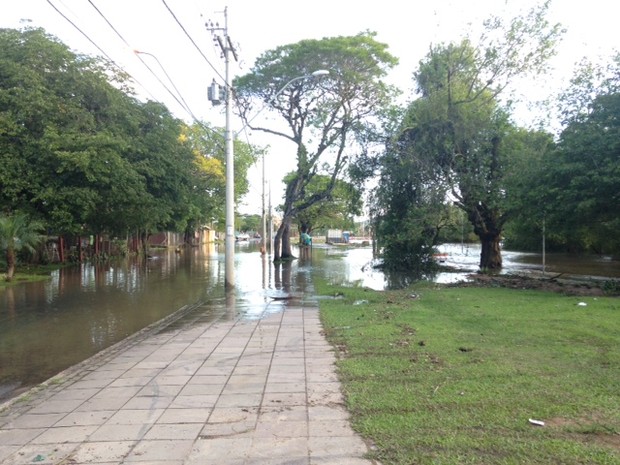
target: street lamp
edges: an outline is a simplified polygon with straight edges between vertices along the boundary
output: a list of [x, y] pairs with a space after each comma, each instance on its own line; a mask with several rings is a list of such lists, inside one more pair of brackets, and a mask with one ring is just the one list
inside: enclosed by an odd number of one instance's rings
[[[157, 56], [151, 53], [139, 50], [133, 49], [134, 53], [153, 75], [158, 81], [166, 90], [187, 113], [196, 119], [193, 114], [191, 110], [183, 98], [181, 94], [171, 78]], [[165, 83], [161, 81], [157, 75], [151, 68], [139, 55], [145, 55], [150, 57], [154, 59], [176, 92], [176, 95], [171, 91]]]
[[[229, 73], [227, 53], [225, 54], [226, 70], [226, 87], [227, 91], [225, 100], [226, 104], [226, 200], [226, 226], [225, 249], [225, 288], [234, 288], [234, 246], [235, 242], [234, 231], [234, 163], [233, 140], [233, 134], [231, 128], [232, 102], [232, 86]], [[329, 70], [317, 70], [312, 73], [296, 77], [285, 83], [276, 93], [271, 100], [276, 98], [290, 85], [294, 82], [305, 79], [328, 75]], [[241, 128], [240, 132], [266, 108], [267, 103]], [[263, 231], [263, 239], [265, 235], [265, 231]]]

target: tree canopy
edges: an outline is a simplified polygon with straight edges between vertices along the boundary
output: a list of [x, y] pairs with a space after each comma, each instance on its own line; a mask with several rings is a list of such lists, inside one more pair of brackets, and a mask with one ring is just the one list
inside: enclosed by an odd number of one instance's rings
[[[179, 232], [198, 227], [221, 215], [224, 196], [222, 166], [224, 157], [223, 131], [197, 122], [192, 126], [173, 116], [160, 102], [140, 102], [128, 91], [130, 84], [125, 75], [99, 60], [74, 54], [63, 44], [40, 29], [11, 30], [3, 28], [0, 32], [0, 154], [0, 208], [5, 212], [23, 212], [44, 222], [49, 233], [58, 234], [106, 234], [124, 236], [129, 233], [170, 230]], [[248, 189], [246, 172], [257, 157], [257, 151], [237, 140], [236, 196], [240, 198]]]
[[[382, 180], [376, 194], [377, 232], [388, 250], [395, 250], [386, 259], [400, 260], [399, 268], [418, 267], [418, 263], [428, 263], [446, 212], [440, 205], [450, 201], [464, 211], [482, 245], [480, 268], [497, 269], [502, 267], [500, 244], [504, 225], [510, 213], [505, 182], [510, 161], [508, 155], [516, 153], [509, 145], [509, 134], [513, 131], [508, 112], [499, 97], [514, 78], [541, 72], [554, 52], [554, 45], [561, 33], [559, 25], [551, 25], [544, 19], [549, 4], [545, 3], [506, 25], [496, 18], [489, 19], [479, 45], [474, 45], [468, 37], [457, 43], [433, 45], [414, 75], [420, 96], [412, 101], [390, 143], [382, 164]], [[399, 227], [397, 218], [410, 219]], [[409, 252], [400, 255], [397, 250]]]
[[[398, 62], [387, 50], [387, 45], [377, 42], [374, 33], [366, 32], [350, 37], [335, 37], [318, 40], [305, 40], [266, 52], [257, 59], [250, 73], [236, 79], [234, 84], [241, 114], [250, 128], [287, 139], [294, 143], [297, 168], [287, 183], [282, 220], [275, 239], [274, 260], [292, 257], [289, 236], [289, 230], [292, 219], [314, 205], [329, 198], [347, 163], [361, 149], [354, 143], [363, 141], [363, 136], [382, 116], [382, 110], [389, 106], [395, 90], [383, 82], [386, 72]], [[253, 125], [251, 115], [257, 111], [257, 106], [259, 111], [265, 108], [280, 117], [280, 123]], [[308, 187], [316, 175], [328, 176], [329, 182], [320, 190], [314, 190], [310, 195]], [[330, 73], [313, 79], [312, 72], [324, 70]]]

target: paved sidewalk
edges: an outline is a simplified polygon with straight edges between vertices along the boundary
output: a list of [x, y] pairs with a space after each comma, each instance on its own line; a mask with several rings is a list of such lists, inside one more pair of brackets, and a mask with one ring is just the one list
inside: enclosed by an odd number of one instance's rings
[[321, 332], [317, 302], [302, 294], [298, 299], [271, 302], [249, 308], [233, 302], [223, 303], [219, 312], [198, 308], [122, 342], [58, 376], [10, 404], [0, 415], [0, 464], [40, 464], [259, 465], [367, 465], [376, 463], [362, 458], [369, 448], [351, 429], [334, 369], [334, 354]]

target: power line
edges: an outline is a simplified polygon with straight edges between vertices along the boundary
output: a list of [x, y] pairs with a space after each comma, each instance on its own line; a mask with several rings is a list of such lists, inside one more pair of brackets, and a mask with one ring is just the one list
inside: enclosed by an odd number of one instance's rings
[[94, 46], [107, 58], [107, 60], [115, 66], [117, 70], [127, 74], [150, 95], [153, 100], [157, 100], [148, 90], [144, 85], [114, 61], [102, 48], [81, 29], [62, 12], [53, 4], [51, 0], [47, 0], [48, 4], [61, 16], [68, 22], [90, 42]]
[[168, 5], [165, 0], [162, 0], [162, 2], [180, 27], [191, 42], [206, 62], [212, 69], [216, 74], [222, 81], [226, 82], [225, 78], [224, 78], [216, 68], [209, 60], [182, 24]]
[[[157, 80], [175, 100], [194, 120], [199, 120], [194, 114], [180, 92], [167, 72], [156, 56], [146, 52], [141, 52], [133, 50], [137, 57], [142, 63], [151, 73]], [[140, 53], [152, 56], [157, 62], [176, 92], [176, 96], [152, 69], [140, 55]], [[92, 0], [88, 0], [90, 4], [123, 42], [127, 47], [131, 49], [131, 46], [123, 36], [114, 26], [110, 21], [93, 2]]]
[[[92, 38], [81, 29], [61, 11], [53, 4], [51, 0], [46, 0], [52, 8], [78, 31], [94, 46], [116, 67], [116, 69], [128, 75], [149, 94], [153, 101], [158, 101], [147, 88], [139, 81], [114, 61]], [[219, 137], [223, 138], [223, 135], [201, 122], [189, 109], [176, 99], [174, 95], [149, 67], [143, 60], [141, 60], [145, 65], [154, 75], [166, 89], [174, 97], [184, 110], [188, 112], [193, 119], [195, 123], [205, 130]], [[130, 45], [127, 42], [91, 1], [88, 2], [99, 12], [109, 25], [117, 34], [126, 45]], [[223, 150], [224, 148], [219, 141], [215, 143]], [[168, 77], [170, 79], [166, 72], [162, 67], [163, 71]]]

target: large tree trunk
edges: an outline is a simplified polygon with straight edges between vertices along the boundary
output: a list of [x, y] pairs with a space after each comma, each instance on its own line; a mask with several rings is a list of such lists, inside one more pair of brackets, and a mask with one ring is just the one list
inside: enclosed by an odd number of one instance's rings
[[501, 234], [493, 235], [488, 234], [480, 237], [481, 242], [481, 246], [480, 269], [485, 270], [498, 270], [502, 268], [502, 260], [500, 243], [501, 239]]
[[284, 217], [274, 239], [274, 262], [278, 262], [286, 260], [291, 260], [297, 258], [292, 253], [290, 238], [290, 226], [291, 222], [290, 218]]
[[502, 267], [502, 260], [500, 243], [502, 230], [502, 222], [498, 211], [487, 207], [484, 203], [479, 203], [467, 211], [469, 219], [474, 228], [474, 233], [479, 237], [481, 244], [480, 269], [486, 271], [500, 270]]

